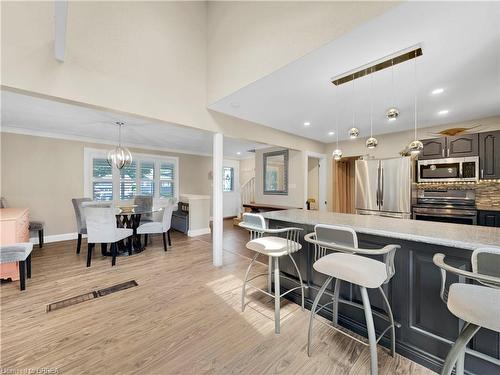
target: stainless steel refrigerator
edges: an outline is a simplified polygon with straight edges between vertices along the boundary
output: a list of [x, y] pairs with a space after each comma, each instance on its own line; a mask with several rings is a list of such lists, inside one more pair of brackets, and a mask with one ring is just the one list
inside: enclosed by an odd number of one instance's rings
[[355, 164], [355, 206], [357, 214], [386, 216], [404, 218], [411, 218], [411, 212], [412, 190], [414, 170], [413, 166], [414, 162], [408, 157], [401, 158], [364, 160], [357, 160]]

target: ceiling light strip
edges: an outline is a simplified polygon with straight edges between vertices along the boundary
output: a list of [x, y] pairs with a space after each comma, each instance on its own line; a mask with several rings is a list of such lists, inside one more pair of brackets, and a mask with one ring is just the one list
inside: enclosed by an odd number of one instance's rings
[[400, 52], [368, 64], [353, 71], [347, 72], [332, 78], [331, 82], [337, 86], [347, 83], [351, 81], [379, 71], [410, 60], [423, 55], [422, 50], [420, 46], [414, 46]]

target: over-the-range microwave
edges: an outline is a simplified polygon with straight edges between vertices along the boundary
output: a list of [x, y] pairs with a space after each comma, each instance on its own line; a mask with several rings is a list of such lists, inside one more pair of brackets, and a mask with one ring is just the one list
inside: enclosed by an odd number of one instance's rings
[[418, 160], [418, 182], [477, 182], [479, 179], [479, 157], [475, 156], [476, 157], [449, 158], [426, 160]]

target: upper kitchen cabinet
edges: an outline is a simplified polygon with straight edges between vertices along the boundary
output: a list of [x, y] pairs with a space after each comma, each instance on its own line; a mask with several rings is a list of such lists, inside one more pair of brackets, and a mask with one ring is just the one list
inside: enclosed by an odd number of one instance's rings
[[462, 157], [477, 156], [479, 155], [478, 148], [478, 134], [466, 134], [464, 135], [454, 136], [450, 137], [446, 137], [446, 150], [446, 157]]
[[492, 132], [479, 133], [479, 145], [480, 167], [480, 179], [500, 179], [500, 131], [492, 131]]
[[478, 156], [479, 153], [478, 148], [478, 134], [466, 134], [464, 135], [438, 138], [422, 140], [423, 146], [424, 146], [419, 156], [419, 160], [424, 160], [444, 158]]
[[446, 147], [446, 137], [441, 137], [443, 138], [439, 138], [422, 140], [423, 148], [419, 155], [419, 159], [421, 160], [436, 159], [440, 158], [445, 157]]

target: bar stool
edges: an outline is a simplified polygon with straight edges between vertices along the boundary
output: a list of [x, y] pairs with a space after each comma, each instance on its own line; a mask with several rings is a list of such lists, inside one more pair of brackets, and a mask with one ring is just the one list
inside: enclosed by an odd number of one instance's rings
[[[348, 336], [370, 348], [371, 375], [378, 375], [377, 342], [391, 329], [391, 355], [395, 356], [395, 326], [401, 326], [395, 323], [389, 302], [381, 286], [390, 281], [395, 272], [394, 263], [394, 257], [399, 245], [388, 245], [380, 249], [358, 249], [358, 240], [355, 232], [351, 227], [317, 224], [314, 232], [306, 235], [305, 240], [315, 245], [315, 255], [317, 259], [313, 265], [314, 269], [328, 277], [320, 289], [315, 299], [311, 310], [308, 333], [307, 354], [311, 356], [312, 331], [314, 318], [317, 313], [328, 305], [332, 303], [333, 317], [333, 325], [328, 326]], [[338, 303], [344, 303], [354, 307], [363, 308], [368, 332], [368, 344], [336, 327], [338, 319]], [[339, 293], [342, 280], [359, 286], [363, 303], [362, 305], [339, 298]], [[386, 308], [387, 316], [372, 311], [368, 295], [367, 288], [378, 288], [383, 298]], [[317, 309], [319, 301], [334, 277], [336, 279], [332, 301], [321, 306]], [[373, 314], [389, 322], [389, 326], [377, 338], [375, 332]], [[384, 262], [383, 262], [356, 254], [371, 255], [384, 255]], [[325, 254], [332, 250], [337, 252]]]
[[[457, 339], [451, 348], [447, 356], [441, 372], [442, 375], [450, 375], [455, 366], [455, 375], [464, 375], [464, 367], [466, 346], [481, 327], [500, 332], [500, 248], [479, 248], [473, 251], [471, 258], [472, 266], [472, 272], [465, 271], [448, 265], [444, 261], [445, 255], [440, 253], [434, 255], [433, 263], [441, 269], [441, 288], [440, 295], [442, 300], [446, 303], [449, 310], [453, 315], [466, 322]], [[449, 290], [446, 290], [446, 271], [468, 279], [476, 281], [484, 285], [456, 283], [450, 285]]]
[[[247, 282], [252, 287], [275, 299], [275, 333], [280, 334], [280, 298], [291, 292], [300, 288], [301, 290], [301, 306], [304, 311], [304, 286], [301, 275], [296, 263], [291, 254], [300, 250], [302, 246], [299, 242], [299, 233], [303, 229], [294, 227], [275, 229], [268, 229], [264, 218], [261, 214], [244, 213], [242, 222], [238, 225], [250, 231], [250, 240], [246, 245], [247, 248], [256, 252], [256, 253], [246, 271], [242, 288], [242, 312], [244, 312], [245, 306], [245, 299]], [[289, 256], [297, 272], [300, 284], [299, 286], [291, 289], [282, 294], [280, 288], [280, 277], [296, 282], [297, 281], [279, 273], [279, 257]], [[248, 279], [249, 272], [259, 254], [263, 254], [269, 256], [269, 262], [268, 273], [260, 274]], [[261, 289], [249, 283], [250, 281], [262, 276], [267, 276], [267, 291]], [[274, 295], [271, 289], [272, 277], [274, 271]], [[284, 236], [264, 236], [268, 234]]]

